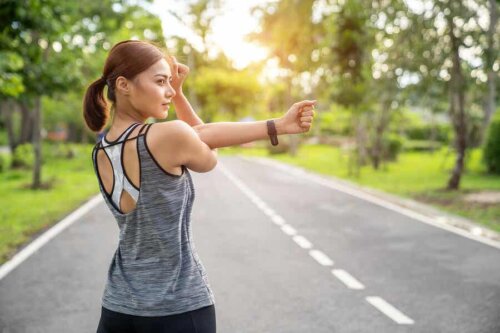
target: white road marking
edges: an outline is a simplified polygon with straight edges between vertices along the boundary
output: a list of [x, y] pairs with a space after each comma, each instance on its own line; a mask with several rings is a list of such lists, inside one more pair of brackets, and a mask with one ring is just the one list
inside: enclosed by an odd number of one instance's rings
[[276, 214], [273, 209], [272, 209], [268, 207], [267, 206], [264, 210], [263, 208], [264, 213], [269, 216], [271, 217], [275, 215], [276, 215]]
[[405, 315], [397, 309], [380, 297], [374, 296], [365, 297], [367, 301], [376, 308], [394, 321], [399, 324], [414, 324], [414, 320], [413, 320]]
[[285, 222], [283, 218], [281, 216], [277, 215], [273, 215], [271, 218], [272, 221], [276, 224], [280, 226], [285, 224]]
[[296, 229], [294, 229], [291, 225], [287, 224], [286, 224], [281, 227], [282, 231], [286, 233], [288, 235], [296, 235], [297, 233]]
[[321, 251], [320, 250], [312, 249], [314, 250], [310, 250], [309, 253], [317, 262], [324, 266], [332, 266], [334, 263], [328, 256]]
[[60, 233], [79, 219], [103, 200], [102, 194], [99, 193], [62, 220], [55, 224], [49, 229], [39, 236], [0, 267], [0, 280], [2, 279], [19, 265]]
[[293, 238], [293, 239], [300, 247], [304, 249], [308, 249], [312, 247], [311, 241], [310, 243], [305, 237], [304, 237], [300, 235], [295, 235]]
[[365, 289], [364, 285], [362, 284], [355, 278], [346, 271], [341, 269], [334, 269], [330, 272], [336, 277], [348, 287], [347, 288], [360, 290], [361, 289]]

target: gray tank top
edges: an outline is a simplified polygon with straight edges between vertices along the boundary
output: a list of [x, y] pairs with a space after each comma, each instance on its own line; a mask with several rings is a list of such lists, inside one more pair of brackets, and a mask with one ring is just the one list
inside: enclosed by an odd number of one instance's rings
[[[134, 123], [125, 130], [119, 138], [110, 142], [103, 138], [93, 147], [92, 156], [94, 170], [97, 176], [100, 190], [108, 207], [116, 219], [119, 229], [119, 243], [109, 266], [105, 288], [102, 298], [102, 306], [113, 311], [140, 316], [162, 316], [186, 312], [216, 303], [210, 285], [205, 268], [199, 258], [194, 246], [191, 228], [191, 214], [195, 193], [192, 178], [187, 168], [183, 165], [181, 175], [172, 174], [163, 169], [151, 153], [146, 141], [146, 136], [152, 124], [144, 124], [137, 136], [129, 138], [130, 133], [140, 123]], [[140, 170], [140, 186], [136, 189], [123, 171], [123, 151], [124, 141], [137, 138], [136, 145], [138, 153]], [[109, 195], [105, 190], [97, 168], [97, 151], [102, 148], [110, 160], [113, 167], [113, 187]], [[121, 212], [118, 199], [124, 189], [136, 200], [136, 207], [128, 213]]]

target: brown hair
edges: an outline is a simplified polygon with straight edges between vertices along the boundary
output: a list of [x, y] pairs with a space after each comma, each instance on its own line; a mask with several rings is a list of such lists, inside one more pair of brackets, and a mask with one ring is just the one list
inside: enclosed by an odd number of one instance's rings
[[110, 113], [108, 106], [103, 94], [104, 86], [108, 84], [107, 97], [111, 102], [111, 109], [114, 110], [116, 101], [115, 90], [116, 79], [121, 76], [131, 80], [138, 74], [148, 68], [164, 57], [171, 65], [171, 61], [167, 51], [152, 42], [136, 40], [126, 40], [118, 43], [113, 46], [110, 51], [104, 65], [103, 75], [88, 86], [85, 95], [83, 102], [83, 113], [84, 119], [88, 128], [95, 132], [100, 132], [106, 124]]

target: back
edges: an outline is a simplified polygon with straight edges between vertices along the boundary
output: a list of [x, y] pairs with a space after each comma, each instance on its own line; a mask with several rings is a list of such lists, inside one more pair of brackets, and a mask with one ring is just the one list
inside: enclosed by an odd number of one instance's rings
[[[188, 169], [182, 164], [180, 174], [174, 174], [164, 169], [154, 157], [147, 143], [148, 132], [153, 124], [144, 125], [132, 124], [115, 140], [103, 139], [97, 143], [92, 152], [92, 158], [100, 190], [107, 205], [117, 221], [120, 231], [118, 247], [110, 263], [105, 290], [102, 299], [102, 306], [114, 311], [128, 314], [146, 316], [160, 316], [181, 313], [216, 303], [210, 287], [206, 271], [197, 254], [193, 243], [191, 227], [191, 215], [195, 194], [194, 185]], [[105, 160], [114, 172], [109, 172], [107, 189], [99, 171], [100, 165]], [[137, 158], [137, 178], [134, 177], [134, 153]], [[127, 199], [134, 208], [125, 211]], [[124, 164], [124, 160], [128, 153], [128, 163]]]

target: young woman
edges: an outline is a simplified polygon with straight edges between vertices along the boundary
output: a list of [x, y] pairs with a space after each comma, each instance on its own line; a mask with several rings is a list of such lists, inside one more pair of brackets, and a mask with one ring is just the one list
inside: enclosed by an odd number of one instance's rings
[[[215, 301], [205, 269], [195, 250], [191, 230], [191, 211], [195, 194], [193, 183], [189, 170], [202, 173], [210, 171], [217, 165], [217, 148], [270, 138], [277, 145], [276, 135], [304, 133], [308, 131], [314, 116], [313, 101], [306, 100], [296, 103], [280, 118], [245, 123], [225, 122], [204, 124], [192, 109], [182, 91], [182, 84], [189, 71], [188, 67], [178, 62], [152, 43], [127, 39], [113, 46], [105, 63], [102, 77], [89, 85], [84, 98], [83, 108], [85, 123], [93, 132], [100, 132], [107, 123], [109, 111], [103, 93], [105, 84], [113, 115], [111, 128], [96, 144], [92, 152], [92, 159], [100, 190], [120, 229], [119, 244], [109, 265], [97, 332], [148, 332], [177, 332], [216, 333]], [[179, 120], [155, 123], [144, 123], [148, 118], [165, 119], [170, 103], [174, 103]]]

